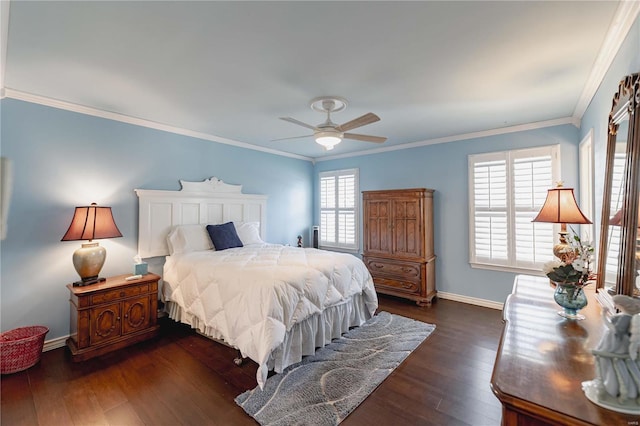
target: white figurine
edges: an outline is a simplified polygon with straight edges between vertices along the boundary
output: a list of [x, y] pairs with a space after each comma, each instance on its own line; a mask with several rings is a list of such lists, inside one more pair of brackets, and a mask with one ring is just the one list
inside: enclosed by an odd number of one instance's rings
[[623, 312], [630, 315], [634, 315], [640, 313], [640, 299], [629, 296], [623, 295], [614, 295], [612, 298], [615, 306]]

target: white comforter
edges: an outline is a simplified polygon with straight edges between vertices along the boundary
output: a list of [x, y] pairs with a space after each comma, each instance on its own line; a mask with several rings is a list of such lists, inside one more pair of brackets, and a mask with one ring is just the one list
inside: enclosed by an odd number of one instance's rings
[[347, 302], [353, 295], [362, 294], [369, 313], [373, 315], [377, 306], [377, 298], [371, 276], [361, 260], [352, 255], [308, 248], [299, 248], [269, 244], [262, 244], [217, 251], [200, 251], [180, 254], [167, 257], [164, 269], [163, 295], [165, 300], [177, 303], [190, 324], [195, 324], [189, 318], [195, 317], [200, 325], [204, 324], [212, 337], [221, 338], [241, 351], [243, 356], [251, 358], [259, 364], [257, 375], [258, 384], [262, 387], [267, 376], [267, 361], [271, 352], [283, 342], [286, 333], [296, 324], [328, 307]]

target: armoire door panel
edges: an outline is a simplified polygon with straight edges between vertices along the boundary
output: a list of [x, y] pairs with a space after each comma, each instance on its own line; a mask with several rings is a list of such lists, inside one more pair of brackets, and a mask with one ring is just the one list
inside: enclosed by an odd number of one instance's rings
[[365, 238], [365, 250], [380, 253], [384, 253], [391, 252], [390, 222], [389, 211], [389, 201], [372, 201], [366, 204], [365, 211], [369, 212], [365, 218], [365, 222], [368, 232]]

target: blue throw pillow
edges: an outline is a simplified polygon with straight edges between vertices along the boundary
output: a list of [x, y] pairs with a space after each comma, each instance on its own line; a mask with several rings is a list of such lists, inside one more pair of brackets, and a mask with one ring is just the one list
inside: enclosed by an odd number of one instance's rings
[[243, 247], [243, 244], [238, 236], [233, 222], [226, 222], [228, 223], [217, 225], [207, 225], [206, 229], [216, 250], [223, 250], [236, 247]]

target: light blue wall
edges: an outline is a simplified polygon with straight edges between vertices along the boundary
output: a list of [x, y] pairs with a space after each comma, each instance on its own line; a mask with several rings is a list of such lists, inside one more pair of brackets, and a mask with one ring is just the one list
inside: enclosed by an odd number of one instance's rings
[[[7, 238], [1, 242], [1, 303], [0, 326], [3, 331], [25, 325], [42, 324], [51, 328], [46, 340], [69, 335], [69, 308], [67, 284], [78, 279], [71, 261], [72, 253], [81, 243], [60, 241], [68, 226], [75, 206], [93, 202], [112, 207], [114, 217], [124, 237], [100, 241], [107, 250], [107, 259], [101, 275], [106, 276], [130, 272], [137, 245], [138, 204], [134, 188], [180, 190], [178, 179], [198, 181], [215, 176], [230, 184], [243, 184], [243, 192], [268, 195], [267, 241], [294, 245], [298, 234], [307, 235], [312, 216], [313, 165], [309, 162], [211, 142], [5, 98], [1, 103], [1, 155], [12, 160], [14, 170], [13, 191], [10, 207]], [[149, 265], [154, 272], [161, 273], [161, 263], [156, 261]]]
[[592, 128], [593, 130], [594, 162], [594, 173], [595, 223], [600, 224], [602, 204], [608, 128], [608, 116], [612, 106], [613, 95], [617, 92], [620, 81], [627, 75], [640, 72], [640, 18], [638, 18], [627, 36], [592, 100], [583, 117], [581, 125], [581, 138], [585, 137]]
[[578, 172], [578, 128], [569, 125], [555, 127], [434, 145], [373, 155], [318, 162], [315, 167], [316, 177], [316, 192], [318, 187], [317, 172], [356, 167], [360, 171], [360, 190], [395, 189], [424, 187], [434, 189], [434, 229], [437, 291], [498, 302], [503, 302], [511, 290], [514, 274], [476, 269], [469, 266], [468, 155], [479, 153], [557, 144], [561, 145], [562, 177], [566, 185], [576, 187]]
[[[567, 185], [577, 187], [578, 142], [590, 129], [594, 129], [596, 215], [600, 212], [606, 143], [606, 120], [619, 80], [627, 74], [640, 71], [640, 25], [637, 20], [583, 118], [580, 131], [569, 125], [345, 159], [319, 162], [314, 166], [308, 162], [225, 145], [8, 99], [0, 100], [0, 154], [13, 160], [14, 182], [7, 239], [0, 243], [0, 329], [4, 331], [21, 325], [44, 324], [51, 328], [48, 340], [69, 334], [68, 294], [65, 284], [77, 279], [70, 258], [79, 243], [59, 241], [68, 225], [75, 206], [93, 202], [111, 206], [124, 238], [100, 241], [109, 253], [102, 275], [128, 273], [137, 243], [137, 201], [133, 189], [179, 189], [178, 179], [199, 180], [215, 176], [229, 183], [243, 184], [245, 193], [268, 194], [267, 239], [272, 242], [296, 244], [296, 234], [309, 235], [309, 227], [319, 219], [314, 212], [318, 171], [359, 167], [361, 190], [424, 187], [435, 188], [435, 243], [438, 290], [459, 295], [502, 302], [510, 291], [514, 274], [474, 269], [469, 266], [467, 158], [470, 154], [561, 143], [562, 176]], [[152, 271], [161, 272], [161, 263], [151, 263]]]

